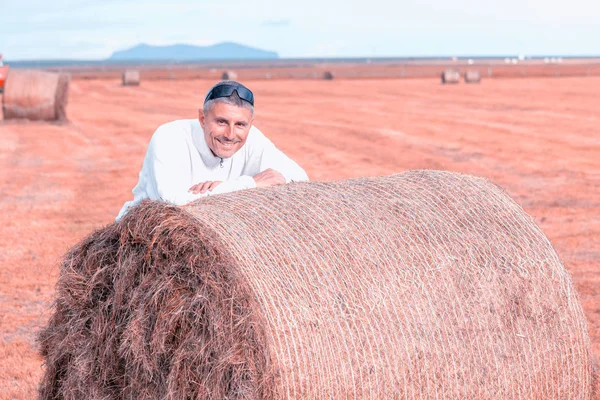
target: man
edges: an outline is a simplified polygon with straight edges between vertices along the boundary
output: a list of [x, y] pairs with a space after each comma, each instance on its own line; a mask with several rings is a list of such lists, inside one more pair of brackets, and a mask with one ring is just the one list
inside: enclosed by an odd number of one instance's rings
[[145, 199], [161, 200], [178, 205], [182, 205], [205, 196], [258, 187], [265, 187], [297, 181], [309, 181], [305, 171], [282, 152], [256, 128], [252, 126], [254, 115], [254, 95], [248, 88], [235, 81], [221, 81], [210, 89], [197, 119], [173, 121], [160, 126], [152, 136], [143, 164], [138, 183], [133, 190], [134, 199], [124, 204], [117, 217], [117, 222], [127, 213], [128, 209]]

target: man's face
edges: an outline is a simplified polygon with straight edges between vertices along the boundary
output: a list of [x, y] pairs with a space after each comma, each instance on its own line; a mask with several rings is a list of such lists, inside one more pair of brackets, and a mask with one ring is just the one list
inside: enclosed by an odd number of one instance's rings
[[229, 158], [241, 148], [246, 142], [253, 120], [252, 113], [249, 109], [221, 102], [217, 102], [213, 106], [211, 110], [205, 115], [202, 109], [199, 110], [199, 120], [204, 132], [205, 139], [208, 146], [216, 157]]

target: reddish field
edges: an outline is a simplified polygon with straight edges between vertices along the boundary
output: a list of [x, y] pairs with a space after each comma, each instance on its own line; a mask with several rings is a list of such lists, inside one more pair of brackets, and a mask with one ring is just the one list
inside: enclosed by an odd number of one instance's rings
[[[548, 236], [571, 273], [587, 315], [595, 362], [600, 360], [600, 198], [600, 77], [579, 78], [485, 79], [481, 85], [440, 86], [437, 79], [388, 80], [298, 80], [248, 81], [257, 98], [256, 125], [306, 169], [312, 180], [330, 180], [397, 173], [411, 169], [443, 169], [487, 177], [504, 188], [530, 213]], [[49, 317], [60, 256], [89, 232], [112, 222], [123, 202], [130, 198], [150, 136], [158, 125], [176, 118], [194, 118], [203, 96], [213, 81], [204, 80], [142, 81], [141, 87], [121, 87], [119, 80], [73, 80], [70, 90], [69, 123], [59, 125], [35, 123], [0, 122], [0, 361], [0, 399], [33, 399], [43, 368], [34, 343], [35, 334]]]

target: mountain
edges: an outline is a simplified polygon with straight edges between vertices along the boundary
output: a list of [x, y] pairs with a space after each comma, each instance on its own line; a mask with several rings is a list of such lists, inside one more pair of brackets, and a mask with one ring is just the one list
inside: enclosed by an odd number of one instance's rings
[[164, 46], [156, 46], [145, 44], [140, 44], [129, 49], [114, 52], [107, 60], [170, 60], [175, 61], [198, 60], [254, 60], [279, 59], [278, 53], [254, 48], [230, 42], [225, 42], [209, 46], [197, 46], [193, 45], [179, 44]]

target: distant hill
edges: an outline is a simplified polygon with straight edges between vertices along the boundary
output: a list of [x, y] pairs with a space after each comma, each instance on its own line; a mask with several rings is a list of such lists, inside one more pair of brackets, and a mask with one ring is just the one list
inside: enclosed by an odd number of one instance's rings
[[197, 46], [193, 45], [179, 44], [164, 46], [156, 46], [145, 44], [140, 44], [132, 48], [115, 52], [107, 59], [113, 61], [122, 60], [170, 60], [175, 61], [198, 60], [256, 60], [279, 59], [278, 53], [254, 48], [230, 42], [225, 42], [209, 46]]

